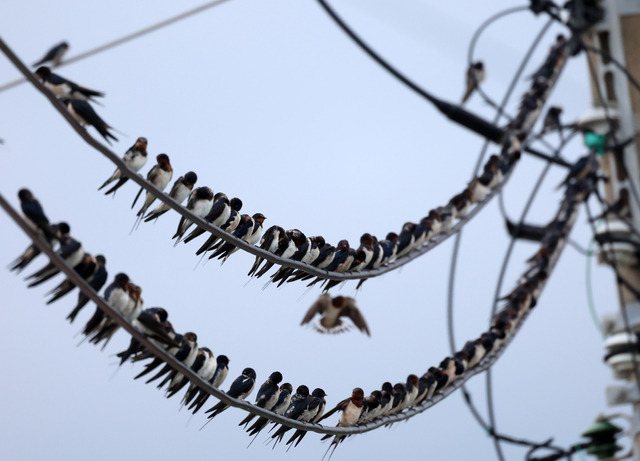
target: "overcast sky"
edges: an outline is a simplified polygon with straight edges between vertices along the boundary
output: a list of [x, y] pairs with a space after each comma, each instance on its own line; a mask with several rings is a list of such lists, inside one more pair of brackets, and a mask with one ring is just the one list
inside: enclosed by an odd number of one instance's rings
[[[177, 176], [194, 169], [201, 184], [243, 199], [245, 213], [263, 212], [266, 227], [276, 224], [323, 237], [332, 244], [345, 237], [354, 245], [364, 231], [382, 237], [444, 203], [467, 184], [483, 140], [451, 123], [363, 54], [313, 1], [232, 0], [203, 13], [119, 47], [59, 69], [61, 75], [107, 94], [99, 115], [124, 134], [112, 149], [121, 156], [139, 135], [148, 137], [150, 158], [161, 152], [169, 154]], [[196, 269], [195, 244], [172, 246], [178, 215], [170, 213], [128, 235], [136, 214], [129, 208], [138, 188], [129, 182], [111, 199], [96, 190], [114, 169], [110, 162], [83, 142], [41, 94], [27, 84], [0, 94], [1, 193], [18, 207], [17, 189], [30, 187], [52, 221], [66, 220], [88, 253], [106, 255], [109, 273], [125, 272], [142, 287], [145, 306], [165, 306], [177, 331], [196, 331], [200, 344], [232, 359], [225, 390], [245, 366], [255, 367], [260, 385], [273, 370], [280, 370], [287, 382], [325, 388], [332, 406], [360, 385], [367, 394], [386, 381], [404, 381], [409, 373], [421, 374], [449, 354], [446, 330], [446, 294], [453, 239], [397, 271], [366, 282], [356, 297], [373, 333], [371, 339], [357, 332], [328, 338], [298, 324], [320, 291], [297, 284], [263, 290], [266, 278], [246, 283], [253, 256], [239, 251], [222, 266], [213, 262]], [[205, 417], [178, 411], [180, 398], [165, 399], [161, 391], [132, 379], [142, 368], [127, 364], [118, 370], [113, 355], [128, 345], [128, 336], [120, 331], [103, 352], [75, 336], [95, 309], [88, 305], [71, 327], [64, 318], [75, 304], [76, 292], [47, 307], [44, 295], [60, 278], [30, 291], [21, 279], [46, 263], [41, 256], [20, 276], [0, 270], [3, 312], [3, 378], [0, 385], [1, 445], [6, 459], [159, 459], [200, 457], [204, 459], [276, 459], [284, 455], [284, 446], [264, 447], [264, 434], [247, 450], [250, 439], [237, 425], [245, 413], [231, 408], [200, 432]], [[602, 360], [602, 342], [587, 309], [584, 256], [567, 247], [537, 306], [510, 348], [494, 367], [495, 410], [499, 432], [540, 441], [553, 437], [561, 447], [572, 444], [599, 413], [618, 411], [607, 408], [603, 390], [614, 381]], [[475, 28], [488, 16], [513, 4], [508, 1], [458, 1], [455, 6], [415, 0], [384, 1], [346, 0], [333, 2], [340, 13], [379, 52], [418, 83], [443, 98], [457, 102], [463, 92], [467, 47]], [[193, 7], [199, 2], [58, 2], [6, 2], [0, 20], [1, 36], [27, 64], [36, 61], [50, 46], [67, 39], [72, 56]], [[442, 459], [496, 459], [492, 441], [476, 424], [457, 393], [406, 423], [351, 438], [339, 447], [333, 459], [433, 456]], [[458, 346], [487, 329], [498, 271], [509, 240], [495, 201], [465, 227], [455, 289], [455, 335]], [[486, 92], [499, 99], [525, 51], [545, 21], [525, 12], [501, 20], [483, 34], [476, 50], [487, 66]], [[572, 122], [591, 106], [585, 61], [581, 56], [570, 62], [549, 102], [563, 106], [565, 119]], [[504, 192], [508, 214], [517, 217], [544, 163], [524, 156]], [[553, 167], [531, 212], [532, 221], [545, 224], [556, 211], [562, 193], [555, 190], [565, 171]], [[28, 237], [1, 212], [0, 254], [5, 266], [29, 244]], [[618, 308], [611, 272], [605, 268], [594, 269], [595, 306], [601, 314]], [[320, 459], [327, 447], [314, 433], [286, 455], [290, 459]], [[517, 244], [504, 286], [510, 290], [536, 245]], [[468, 382], [482, 415], [487, 415], [483, 375]], [[535, 54], [527, 75], [540, 63], [559, 30], [554, 25]], [[587, 246], [591, 233], [582, 212], [571, 237]], [[0, 58], [0, 84], [19, 75], [8, 61]], [[475, 95], [468, 106], [488, 119], [494, 113]], [[512, 114], [527, 83], [521, 80], [507, 108]], [[585, 150], [578, 140], [565, 151], [566, 158], [577, 159]], [[523, 459], [524, 450], [505, 446], [508, 459]], [[331, 292], [355, 296], [355, 281]]]

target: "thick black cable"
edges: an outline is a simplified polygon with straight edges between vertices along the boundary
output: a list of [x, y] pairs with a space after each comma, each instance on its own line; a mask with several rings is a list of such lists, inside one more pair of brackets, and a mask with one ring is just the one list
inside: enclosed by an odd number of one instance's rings
[[[172, 24], [186, 18], [202, 12], [212, 7], [219, 5], [228, 0], [213, 0], [179, 14], [173, 16], [150, 26], [144, 28], [137, 31], [76, 55], [62, 61], [56, 68], [62, 67], [66, 65], [89, 57], [107, 50]], [[28, 81], [25, 77], [7, 83], [0, 86], [0, 92], [7, 90]]]

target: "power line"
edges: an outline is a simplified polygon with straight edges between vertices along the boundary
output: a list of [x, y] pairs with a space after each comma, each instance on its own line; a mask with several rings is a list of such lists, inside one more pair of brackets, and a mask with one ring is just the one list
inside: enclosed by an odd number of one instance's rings
[[[81, 53], [61, 62], [57, 67], [61, 67], [92, 56], [130, 41], [182, 20], [225, 2], [226, 0], [213, 0], [191, 9], [129, 34]], [[27, 78], [20, 78], [0, 86], [0, 93], [14, 87], [27, 81]]]
[[135, 173], [129, 170], [119, 157], [105, 146], [94, 139], [87, 132], [71, 115], [61, 102], [31, 73], [21, 61], [0, 38], [0, 49], [42, 94], [46, 96], [52, 104], [62, 115], [72, 127], [86, 142], [104, 155], [116, 165], [125, 175], [184, 217], [192, 221], [198, 226], [250, 253], [285, 267], [295, 268], [324, 279], [339, 280], [357, 280], [379, 276], [396, 269], [406, 264], [429, 251], [456, 233], [482, 209], [499, 191], [509, 179], [511, 172], [510, 169], [501, 182], [492, 188], [485, 198], [477, 203], [465, 216], [461, 217], [448, 232], [439, 234], [422, 247], [414, 249], [410, 253], [376, 269], [370, 269], [357, 272], [331, 272], [303, 263], [279, 257], [274, 254], [252, 245], [214, 226], [192, 213], [180, 204]]

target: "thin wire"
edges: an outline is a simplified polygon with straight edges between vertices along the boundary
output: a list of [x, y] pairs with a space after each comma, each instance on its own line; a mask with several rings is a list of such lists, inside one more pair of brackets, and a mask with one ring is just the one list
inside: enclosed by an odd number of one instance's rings
[[[495, 363], [511, 342], [528, 316], [529, 312], [525, 312], [500, 347], [486, 356], [479, 364], [463, 373], [460, 378], [429, 399], [398, 414], [383, 417], [366, 424], [348, 427], [326, 427], [319, 424], [307, 423], [287, 418], [276, 414], [243, 400], [238, 400], [229, 396], [200, 377], [191, 369], [159, 347], [133, 327], [120, 313], [109, 306], [104, 301], [83, 278], [78, 275], [48, 244], [37, 231], [28, 224], [25, 220], [0, 194], [0, 205], [30, 238], [68, 278], [102, 310], [127, 331], [147, 349], [157, 357], [162, 359], [175, 370], [183, 374], [195, 385], [227, 404], [290, 427], [329, 435], [352, 435], [370, 431], [390, 424], [408, 419], [426, 410], [441, 401], [463, 385], [462, 384], [475, 375], [485, 371]], [[565, 245], [559, 244], [556, 250], [558, 257]], [[568, 219], [566, 226], [572, 228], [574, 220]], [[553, 268], [556, 258], [549, 264], [549, 273]], [[540, 290], [545, 286], [542, 282]]]
[[86, 142], [104, 155], [116, 165], [124, 174], [158, 199], [200, 227], [222, 239], [252, 254], [285, 267], [295, 268], [324, 279], [339, 280], [350, 280], [376, 277], [397, 269], [431, 250], [456, 233], [480, 211], [499, 191], [509, 179], [511, 171], [507, 173], [501, 183], [495, 186], [485, 198], [479, 202], [446, 233], [438, 235], [428, 243], [404, 256], [378, 268], [357, 272], [332, 272], [317, 268], [308, 264], [283, 258], [244, 241], [214, 226], [192, 213], [168, 195], [164, 193], [135, 173], [131, 171], [115, 153], [89, 135], [87, 131], [75, 120], [61, 102], [48, 90], [42, 84], [0, 38], [0, 49], [38, 90], [48, 98], [51, 103], [62, 115], [72, 127]]
[[[135, 39], [177, 22], [202, 12], [210, 8], [225, 2], [226, 0], [213, 0], [179, 14], [171, 17], [127, 35], [74, 56], [61, 62], [57, 67], [61, 67], [84, 59]], [[0, 86], [0, 93], [14, 87], [27, 81], [27, 78], [20, 78]]]
[[606, 53], [600, 48], [595, 47], [587, 44], [583, 42], [583, 47], [589, 52], [599, 54], [603, 59], [606, 58], [625, 74], [630, 83], [640, 92], [640, 83], [628, 69], [628, 68], [621, 63], [608, 53]]
[[[467, 62], [470, 67], [473, 62], [475, 47], [483, 31], [494, 22], [501, 18], [515, 13], [530, 10], [526, 4], [522, 6], [509, 8], [497, 13], [486, 20], [476, 29], [469, 43], [467, 54]], [[484, 91], [481, 87], [480, 81], [478, 82], [477, 89], [478, 94], [482, 97], [485, 102], [492, 107], [497, 110], [498, 115], [501, 115], [508, 116], [503, 113], [504, 107], [502, 106], [499, 107]]]
[[595, 238], [593, 237], [590, 242], [587, 249], [585, 276], [585, 283], [587, 299], [590, 313], [593, 321], [598, 331], [604, 339], [605, 333], [598, 316], [595, 305], [593, 291], [592, 265], [593, 249], [595, 242]]

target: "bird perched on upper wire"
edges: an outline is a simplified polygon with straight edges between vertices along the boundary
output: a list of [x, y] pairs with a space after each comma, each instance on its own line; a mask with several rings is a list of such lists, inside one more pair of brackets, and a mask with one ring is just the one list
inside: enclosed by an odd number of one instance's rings
[[113, 128], [106, 123], [95, 111], [88, 102], [78, 99], [68, 99], [66, 102], [67, 107], [72, 116], [75, 118], [77, 122], [84, 126], [89, 125], [93, 126], [106, 141], [111, 144], [110, 138], [118, 142], [118, 139], [108, 130]]
[[322, 316], [313, 326], [318, 332], [334, 334], [341, 333], [349, 330], [350, 326], [343, 323], [340, 317], [348, 317], [360, 331], [370, 336], [370, 332], [365, 319], [361, 312], [356, 305], [354, 298], [342, 296], [337, 296], [333, 298], [328, 294], [324, 292], [308, 310], [301, 322], [301, 326], [307, 324], [318, 314]]
[[469, 99], [472, 94], [478, 87], [480, 83], [484, 81], [486, 75], [483, 62], [481, 61], [477, 61], [469, 66], [466, 73], [466, 87], [465, 92], [462, 99], [462, 105]]
[[99, 91], [90, 89], [79, 85], [63, 77], [52, 72], [50, 68], [46, 66], [40, 66], [35, 72], [36, 75], [42, 79], [44, 86], [48, 89], [55, 95], [60, 98], [69, 99], [79, 99], [85, 101], [95, 102], [94, 97], [104, 97], [104, 93]]
[[64, 41], [49, 49], [43, 57], [31, 66], [36, 67], [48, 62], [51, 62], [51, 66], [54, 67], [58, 66], [61, 62], [62, 58], [69, 48], [69, 44], [65, 41]]
[[[133, 145], [125, 153], [122, 160], [128, 168], [134, 172], [138, 172], [146, 163], [148, 158], [147, 150], [148, 140], [144, 137], [139, 137]], [[102, 189], [114, 181], [119, 181], [105, 193], [106, 195], [117, 192], [115, 191], [128, 181], [128, 176], [124, 175], [118, 167], [111, 176], [100, 186], [98, 190]]]

